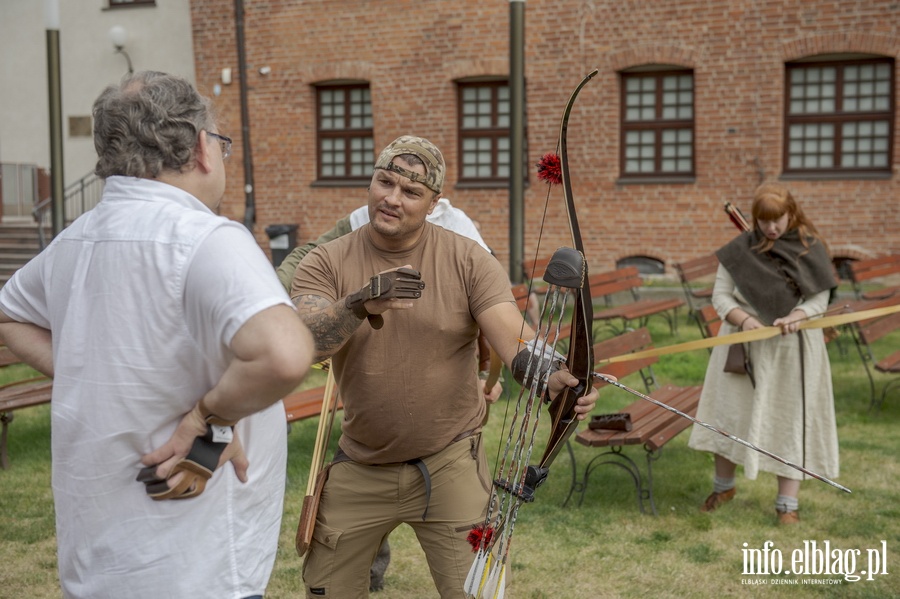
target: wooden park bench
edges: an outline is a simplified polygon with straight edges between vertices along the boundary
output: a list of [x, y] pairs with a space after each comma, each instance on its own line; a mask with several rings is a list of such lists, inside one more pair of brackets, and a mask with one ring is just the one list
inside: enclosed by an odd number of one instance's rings
[[[24, 408], [45, 404], [51, 402], [52, 380], [42, 375], [14, 381], [0, 386], [0, 422], [2, 422], [2, 433], [0, 433], [0, 468], [9, 469], [9, 461], [7, 445], [9, 424], [13, 421], [15, 411]], [[0, 369], [6, 370], [15, 365], [24, 364], [6, 347], [0, 347]]]
[[[641, 299], [638, 289], [644, 284], [637, 267], [632, 266], [589, 276], [591, 295], [595, 302], [601, 298], [609, 307], [594, 312], [594, 321], [606, 323], [616, 333], [624, 332], [633, 321], [643, 328], [651, 316], [660, 316], [666, 319], [673, 334], [677, 333], [677, 309], [686, 303], [682, 298], [658, 299]], [[630, 295], [631, 301], [617, 305], [613, 304], [613, 297], [624, 292]]]
[[[900, 378], [895, 378], [900, 372], [900, 350], [890, 347], [882, 354], [873, 348], [874, 343], [895, 332], [900, 331], [900, 311], [886, 316], [854, 323], [852, 328], [857, 348], [870, 382], [870, 411], [874, 408], [881, 409], [889, 389], [900, 383]], [[888, 375], [895, 375], [893, 379], [886, 382], [882, 388], [880, 396], [878, 398], [875, 371]], [[884, 307], [900, 303], [900, 295], [876, 302], [868, 308]]]
[[[649, 504], [652, 514], [657, 515], [653, 494], [653, 463], [659, 459], [663, 447], [672, 439], [692, 424], [689, 420], [641, 398], [620, 411], [614, 416], [629, 417], [631, 430], [597, 429], [589, 428], [576, 434], [575, 440], [582, 445], [607, 449], [590, 460], [579, 480], [574, 453], [569, 447], [572, 460], [572, 482], [566, 504], [575, 492], [580, 494], [579, 503], [583, 502], [590, 475], [595, 468], [604, 465], [615, 465], [630, 473], [635, 487], [638, 505], [642, 513], [646, 513], [645, 505]], [[640, 360], [602, 365], [598, 369], [620, 379], [637, 372], [641, 376], [648, 396], [695, 417], [702, 386], [681, 387], [672, 385], [658, 386], [651, 366], [659, 360], [654, 357]], [[650, 348], [653, 343], [645, 327], [596, 344], [593, 351], [598, 358], [615, 356]], [[623, 451], [627, 446], [643, 446], [647, 472], [643, 472], [638, 463]], [[599, 381], [595, 386], [601, 387], [607, 384]], [[594, 416], [591, 421], [599, 420], [603, 417]]]
[[[675, 268], [678, 273], [685, 295], [686, 300], [691, 317], [704, 305], [708, 305], [712, 295], [713, 287], [713, 279], [719, 265], [716, 255], [712, 253], [683, 262], [675, 264]], [[708, 283], [698, 287], [700, 281]]]
[[863, 284], [878, 279], [882, 279], [896, 275], [900, 275], [900, 254], [893, 254], [870, 259], [847, 262], [851, 283], [857, 300], [878, 300], [900, 295], [900, 285], [887, 286], [867, 292], [863, 291]]
[[[286, 421], [290, 423], [301, 420], [320, 415], [322, 402], [324, 398], [325, 386], [324, 385], [317, 387], [293, 392], [287, 396], [282, 400], [285, 408]], [[342, 409], [343, 405], [338, 397], [337, 409]]]
[[696, 312], [697, 320], [701, 333], [704, 338], [711, 338], [717, 336], [721, 327], [722, 323], [714, 307], [710, 304], [703, 307]]

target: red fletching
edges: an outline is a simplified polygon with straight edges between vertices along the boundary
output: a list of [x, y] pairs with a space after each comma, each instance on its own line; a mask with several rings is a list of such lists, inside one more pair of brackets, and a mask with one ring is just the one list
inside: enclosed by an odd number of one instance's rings
[[481, 523], [473, 526], [468, 535], [467, 540], [472, 547], [473, 553], [477, 553], [479, 549], [490, 545], [494, 531], [493, 527]]
[[548, 153], [543, 156], [537, 166], [537, 175], [538, 179], [544, 180], [557, 185], [562, 183], [560, 159], [558, 155], [553, 153]]

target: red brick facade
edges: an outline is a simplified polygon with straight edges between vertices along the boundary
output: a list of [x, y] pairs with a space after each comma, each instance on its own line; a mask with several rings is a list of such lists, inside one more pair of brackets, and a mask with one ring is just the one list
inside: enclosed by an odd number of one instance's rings
[[[671, 0], [666, 2], [534, 0], [525, 3], [528, 163], [534, 165], [543, 153], [555, 151], [562, 109], [575, 85], [594, 67], [601, 71], [580, 94], [568, 126], [570, 170], [588, 257], [594, 271], [611, 269], [619, 259], [642, 254], [663, 261], [671, 274], [671, 264], [710, 252], [736, 234], [721, 207], [729, 199], [747, 213], [752, 190], [762, 181], [777, 181], [782, 174], [784, 63], [813, 55], [859, 53], [897, 59], [900, 54], [900, 3], [884, 0], [809, 1], [805, 0]], [[442, 150], [449, 165], [444, 195], [481, 222], [485, 238], [505, 263], [508, 259], [508, 192], [504, 189], [457, 188], [457, 78], [508, 75], [509, 2], [498, 0], [309, 0], [303, 2], [244, 0], [250, 123], [257, 209], [256, 237], [266, 249], [265, 225], [297, 222], [300, 243], [330, 228], [336, 219], [366, 202], [363, 187], [316, 187], [315, 83], [337, 80], [363, 80], [370, 83], [376, 150], [400, 134], [413, 133], [432, 139]], [[665, 64], [694, 69], [695, 177], [690, 183], [624, 184], [619, 181], [620, 106], [618, 70], [646, 64]], [[874, 179], [791, 180], [787, 183], [839, 257], [868, 257], [900, 249], [900, 154], [895, 89], [891, 176]], [[216, 99], [223, 131], [236, 139], [223, 213], [240, 221], [244, 215], [243, 164], [233, 2], [191, 0], [198, 86], [210, 96], [223, 67], [231, 67], [236, 78]], [[525, 197], [525, 257], [534, 254], [548, 188], [531, 173]], [[541, 255], [568, 243], [561, 189], [553, 187], [541, 245]], [[258, 72], [263, 65], [272, 68], [267, 76]]]

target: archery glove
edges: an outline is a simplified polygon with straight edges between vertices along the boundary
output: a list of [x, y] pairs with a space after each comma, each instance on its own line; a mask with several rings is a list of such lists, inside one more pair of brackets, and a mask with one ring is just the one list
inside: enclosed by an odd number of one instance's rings
[[[202, 398], [193, 409], [206, 424], [207, 428], [204, 435], [196, 437], [187, 456], [178, 462], [166, 478], [160, 478], [155, 472], [159, 464], [143, 468], [139, 473], [136, 480], [145, 484], [147, 494], [154, 500], [185, 499], [200, 495], [205, 489], [206, 484], [218, 466], [219, 459], [226, 448], [234, 439], [234, 425], [238, 422], [224, 419], [210, 412], [204, 405]], [[168, 481], [178, 473], [182, 473], [181, 481], [169, 489]]]
[[[186, 499], [200, 495], [205, 489], [206, 484], [217, 467], [221, 455], [225, 449], [233, 440], [233, 427], [207, 423], [207, 432], [202, 436], [196, 437], [190, 451], [186, 457], [178, 462], [166, 478], [159, 478], [156, 473], [157, 465], [146, 467], [139, 472], [137, 481], [145, 484], [147, 493], [153, 500]], [[183, 473], [181, 481], [170, 489], [167, 481], [178, 473]]]
[[536, 344], [535, 340], [531, 340], [525, 343], [525, 348], [514, 357], [511, 368], [514, 379], [521, 385], [529, 389], [533, 388], [536, 378], [541, 385], [536, 391], [541, 394], [545, 392], [549, 377], [553, 373], [560, 369], [567, 359], [545, 343], [541, 343], [540, 356], [535, 348]]
[[345, 301], [345, 306], [359, 318], [368, 320], [373, 329], [381, 329], [384, 323], [383, 318], [380, 314], [370, 314], [364, 305], [367, 301], [377, 299], [418, 299], [425, 286], [418, 271], [407, 268], [400, 268], [396, 270], [372, 276], [368, 284], [358, 291], [348, 296]]

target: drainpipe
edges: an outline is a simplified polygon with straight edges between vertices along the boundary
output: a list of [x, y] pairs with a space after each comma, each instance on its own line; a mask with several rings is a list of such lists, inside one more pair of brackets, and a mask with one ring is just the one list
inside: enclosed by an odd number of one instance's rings
[[245, 50], [244, 23], [244, 11], [243, 0], [235, 0], [235, 13], [240, 89], [240, 101], [242, 132], [242, 147], [244, 174], [245, 211], [243, 223], [252, 233], [256, 218], [253, 169], [251, 148], [247, 82], [247, 70]]

